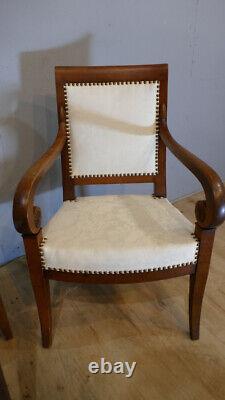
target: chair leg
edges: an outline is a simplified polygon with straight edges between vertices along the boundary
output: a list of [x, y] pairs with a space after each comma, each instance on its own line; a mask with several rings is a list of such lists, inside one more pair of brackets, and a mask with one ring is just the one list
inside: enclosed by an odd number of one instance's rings
[[199, 338], [200, 320], [202, 304], [204, 293], [208, 275], [213, 244], [214, 241], [215, 229], [204, 230], [196, 225], [195, 233], [200, 241], [199, 254], [195, 273], [190, 276], [189, 299], [189, 318], [190, 336], [192, 340], [198, 340]]
[[33, 274], [30, 271], [30, 275], [34, 293], [38, 310], [42, 336], [42, 344], [44, 348], [49, 348], [52, 343], [52, 319], [51, 314], [50, 293], [49, 280], [43, 277], [39, 280], [35, 279], [37, 278], [31, 275]]
[[48, 348], [52, 345], [52, 323], [51, 310], [50, 293], [49, 280], [44, 276], [43, 271], [41, 267], [41, 262], [38, 244], [40, 242], [40, 238], [34, 235], [32, 236], [24, 236], [24, 243], [25, 247], [28, 266], [31, 280], [35, 297], [38, 310], [39, 318], [41, 327], [42, 339], [42, 343], [43, 347]]
[[1, 295], [0, 297], [0, 328], [2, 331], [4, 335], [7, 340], [11, 339], [13, 337], [12, 333], [8, 319], [4, 306], [2, 300]]

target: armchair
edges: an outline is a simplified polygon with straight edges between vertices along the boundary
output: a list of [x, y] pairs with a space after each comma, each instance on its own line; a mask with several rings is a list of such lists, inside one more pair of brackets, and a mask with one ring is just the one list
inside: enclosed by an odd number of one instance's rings
[[[167, 64], [156, 65], [101, 67], [56, 67], [56, 83], [59, 129], [56, 139], [52, 146], [28, 171], [19, 183], [14, 198], [13, 213], [15, 227], [23, 236], [28, 266], [38, 309], [44, 347], [50, 347], [52, 339], [52, 328], [49, 283], [49, 279], [87, 283], [122, 283], [160, 280], [186, 275], [190, 275], [189, 310], [190, 336], [192, 340], [199, 339], [199, 328], [202, 303], [208, 272], [216, 227], [225, 220], [225, 193], [223, 184], [217, 174], [207, 165], [177, 143], [171, 135], [167, 127], [167, 98], [168, 68]], [[196, 221], [195, 228], [166, 198], [166, 147], [200, 180], [205, 193], [205, 200], [198, 202], [195, 209]], [[46, 226], [41, 227], [41, 212], [34, 202], [35, 189], [40, 180], [59, 154], [61, 154], [63, 193], [63, 205]], [[99, 184], [136, 183], [153, 182], [154, 190], [153, 195], [96, 196], [77, 198], [74, 189], [75, 185]]]

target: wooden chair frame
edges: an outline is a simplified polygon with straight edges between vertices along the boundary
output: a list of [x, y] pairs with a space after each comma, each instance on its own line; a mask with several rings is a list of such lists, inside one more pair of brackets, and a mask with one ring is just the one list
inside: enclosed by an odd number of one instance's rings
[[[15, 195], [13, 209], [14, 223], [17, 230], [23, 237], [29, 271], [37, 304], [42, 334], [42, 342], [44, 347], [50, 347], [52, 339], [52, 325], [50, 299], [49, 280], [70, 281], [82, 283], [110, 283], [124, 283], [150, 281], [166, 279], [190, 274], [189, 309], [190, 337], [194, 340], [199, 338], [199, 330], [200, 318], [203, 296], [208, 274], [215, 232], [216, 227], [225, 220], [225, 193], [223, 183], [215, 172], [206, 164], [176, 142], [171, 135], [167, 126], [167, 102], [168, 68], [167, 64], [160, 65], [89, 67], [56, 67], [56, 84], [59, 128], [57, 136], [52, 146], [26, 173], [18, 185]], [[97, 274], [63, 272], [42, 269], [39, 247], [42, 239], [41, 218], [41, 211], [34, 203], [34, 197], [37, 184], [51, 166], [59, 154], [61, 154], [63, 189], [63, 200], [71, 200], [75, 198], [74, 185], [152, 182], [154, 186], [154, 196], [161, 197], [166, 197], [166, 147], [195, 175], [202, 185], [205, 195], [205, 200], [197, 202], [195, 209], [196, 221], [195, 234], [199, 241], [199, 250], [197, 262], [183, 267], [137, 273]], [[160, 82], [159, 110], [158, 173], [154, 175], [116, 176], [87, 177], [71, 178], [69, 172], [68, 143], [66, 133], [66, 117], [63, 87], [64, 83], [90, 83], [139, 81], [156, 80]]]

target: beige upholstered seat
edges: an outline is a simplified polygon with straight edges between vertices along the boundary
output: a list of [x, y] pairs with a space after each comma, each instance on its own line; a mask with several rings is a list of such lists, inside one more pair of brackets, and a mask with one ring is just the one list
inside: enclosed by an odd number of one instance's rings
[[177, 267], [197, 261], [198, 242], [193, 235], [194, 227], [166, 198], [155, 198], [149, 195], [128, 195], [120, 196], [113, 196], [99, 196], [79, 198], [75, 201], [66, 201], [43, 230], [44, 239], [41, 248], [43, 266], [47, 269], [52, 269], [94, 273], [96, 272], [107, 273], [130, 272]]

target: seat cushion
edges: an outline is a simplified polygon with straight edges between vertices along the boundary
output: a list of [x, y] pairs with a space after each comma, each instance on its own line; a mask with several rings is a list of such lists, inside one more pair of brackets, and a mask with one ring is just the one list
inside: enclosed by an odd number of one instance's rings
[[50, 221], [43, 229], [43, 241], [41, 245], [41, 251], [44, 268], [76, 272], [105, 273], [133, 272], [176, 267], [195, 262], [198, 250], [198, 242], [193, 234], [194, 227], [166, 198], [155, 198], [149, 195], [126, 195], [122, 196], [114, 195], [102, 196], [82, 197], [72, 201], [66, 201]]

